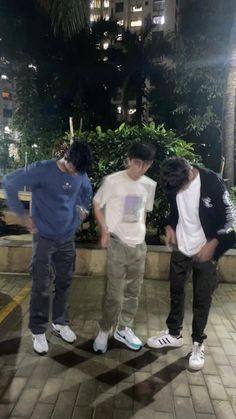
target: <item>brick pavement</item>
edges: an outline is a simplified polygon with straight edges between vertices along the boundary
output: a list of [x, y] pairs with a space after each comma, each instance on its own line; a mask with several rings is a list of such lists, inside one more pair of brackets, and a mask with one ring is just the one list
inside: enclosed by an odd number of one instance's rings
[[[71, 312], [72, 326], [78, 335], [78, 339], [75, 345], [69, 345], [54, 336], [48, 330], [49, 352], [44, 358], [37, 355], [32, 351], [30, 334], [27, 328], [29, 295], [18, 300], [13, 311], [3, 320], [3, 314], [8, 306], [9, 312], [14, 305], [13, 298], [23, 290], [28, 290], [29, 280], [27, 276], [16, 276], [1, 275], [0, 280], [0, 358], [0, 419], [18, 419], [22, 418], [41, 419], [193, 419], [227, 419], [236, 418], [236, 284], [221, 284], [215, 293], [212, 309], [207, 330], [206, 359], [204, 370], [197, 372], [188, 371], [188, 356], [191, 346], [191, 284], [187, 284], [187, 291], [184, 330], [184, 346], [176, 349], [151, 350], [146, 347], [136, 353], [124, 348], [121, 344], [111, 339], [108, 352], [103, 355], [97, 355], [92, 352], [92, 341], [96, 333], [105, 281], [101, 279], [89, 278], [74, 278], [71, 295]], [[135, 325], [136, 332], [145, 342], [148, 337], [165, 326], [165, 320], [168, 310], [168, 282], [145, 280]]]

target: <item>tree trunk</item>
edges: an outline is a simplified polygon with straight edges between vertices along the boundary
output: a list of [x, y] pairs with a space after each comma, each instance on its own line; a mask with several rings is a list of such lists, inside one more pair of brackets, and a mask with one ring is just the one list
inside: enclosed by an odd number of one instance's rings
[[121, 88], [121, 93], [122, 95], [121, 100], [122, 116], [122, 120], [126, 122], [128, 122], [128, 98], [127, 89], [129, 81], [129, 77], [126, 77]]
[[236, 71], [231, 69], [228, 73], [225, 91], [224, 95], [223, 118], [223, 129], [222, 133], [223, 137], [222, 146], [222, 154], [225, 159], [225, 165], [224, 176], [227, 180], [227, 184], [229, 188], [233, 186], [234, 182], [234, 153], [235, 119], [235, 105], [236, 83]]
[[227, 185], [230, 189], [234, 184], [234, 156], [235, 140], [234, 142], [235, 134], [235, 107], [236, 85], [236, 12], [235, 14], [233, 24], [231, 32], [229, 50], [229, 54], [226, 71], [226, 82], [224, 94], [223, 99], [223, 119], [222, 123], [223, 127], [222, 132], [222, 154], [225, 159], [225, 167], [224, 176], [227, 180]]
[[138, 78], [137, 88], [136, 93], [136, 122], [140, 127], [142, 124], [143, 106], [143, 101], [144, 91], [143, 87], [144, 83], [143, 81], [143, 77], [140, 75]]

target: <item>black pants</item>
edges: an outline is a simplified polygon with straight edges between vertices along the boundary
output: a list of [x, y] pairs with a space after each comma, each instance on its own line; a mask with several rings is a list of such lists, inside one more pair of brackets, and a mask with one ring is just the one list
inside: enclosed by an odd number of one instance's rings
[[66, 238], [55, 240], [46, 239], [37, 234], [33, 237], [33, 251], [30, 269], [30, 273], [32, 280], [32, 286], [30, 306], [30, 312], [29, 327], [32, 333], [37, 334], [45, 333], [48, 325], [50, 290], [50, 283], [52, 271], [52, 266], [55, 276], [54, 284], [55, 286], [52, 308], [52, 321], [56, 324], [66, 325], [69, 321], [68, 316], [68, 293], [74, 268], [75, 254], [75, 250], [74, 237], [71, 236]]
[[175, 335], [179, 335], [182, 329], [184, 314], [185, 286], [188, 274], [192, 269], [193, 287], [193, 303], [192, 307], [193, 311], [192, 332], [192, 340], [201, 343], [205, 337], [204, 332], [207, 322], [213, 293], [218, 284], [218, 281], [216, 271], [217, 263], [214, 261], [209, 261], [201, 263], [194, 261], [193, 258], [188, 257], [177, 251], [174, 251], [171, 256], [170, 269], [170, 287], [171, 307], [169, 315], [166, 322], [170, 334]]

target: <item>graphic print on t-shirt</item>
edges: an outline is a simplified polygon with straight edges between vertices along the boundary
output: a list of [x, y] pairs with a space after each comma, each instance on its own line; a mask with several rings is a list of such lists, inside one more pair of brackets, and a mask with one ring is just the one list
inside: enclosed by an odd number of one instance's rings
[[140, 218], [140, 211], [142, 207], [142, 197], [138, 195], [126, 195], [124, 199], [124, 206], [123, 217], [122, 221], [128, 223], [134, 223], [139, 222]]

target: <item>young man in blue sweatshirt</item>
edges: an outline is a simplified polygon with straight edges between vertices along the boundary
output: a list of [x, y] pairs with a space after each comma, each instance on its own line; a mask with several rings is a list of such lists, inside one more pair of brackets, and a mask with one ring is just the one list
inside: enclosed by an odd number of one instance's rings
[[[52, 332], [71, 344], [75, 341], [77, 335], [69, 328], [68, 307], [68, 294], [73, 272], [75, 256], [74, 234], [90, 209], [92, 194], [92, 188], [86, 172], [91, 162], [91, 152], [87, 143], [80, 141], [74, 141], [62, 159], [56, 160], [38, 161], [28, 166], [24, 169], [20, 169], [4, 177], [3, 183], [9, 208], [18, 215], [24, 225], [33, 235], [33, 251], [30, 272], [32, 279], [32, 289], [31, 293], [29, 327], [32, 333], [33, 347], [38, 354], [45, 354], [48, 350], [48, 344], [45, 334], [48, 324], [50, 284], [50, 275], [52, 263], [55, 273], [55, 289], [52, 308]], [[23, 205], [18, 197], [18, 192], [23, 190], [25, 186], [30, 187], [32, 192], [32, 217], [26, 213]]]

